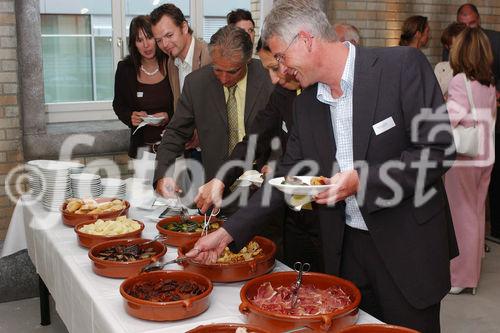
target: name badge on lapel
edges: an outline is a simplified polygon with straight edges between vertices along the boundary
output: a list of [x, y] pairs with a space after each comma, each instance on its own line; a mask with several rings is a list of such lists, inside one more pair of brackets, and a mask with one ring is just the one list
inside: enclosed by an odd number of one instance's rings
[[142, 98], [143, 96], [143, 92], [137, 92], [137, 96], [138, 98]]
[[390, 129], [396, 126], [394, 121], [392, 117], [390, 117], [377, 123], [372, 126], [373, 129], [375, 134], [378, 135], [385, 132]]
[[286, 133], [288, 133], [288, 130], [285, 122], [283, 120], [282, 123], [282, 130]]

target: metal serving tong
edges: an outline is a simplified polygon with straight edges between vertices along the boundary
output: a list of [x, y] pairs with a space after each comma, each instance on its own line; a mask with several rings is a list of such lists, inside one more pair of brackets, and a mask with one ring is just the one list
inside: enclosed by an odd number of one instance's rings
[[309, 263], [295, 262], [294, 266], [294, 270], [298, 272], [297, 280], [296, 281], [294, 287], [293, 285], [292, 299], [292, 303], [291, 305], [293, 309], [296, 305], [298, 298], [298, 293], [302, 283], [302, 278], [303, 272], [307, 272], [309, 271], [311, 267]]
[[160, 234], [156, 236], [153, 239], [143, 243], [135, 244], [125, 247], [123, 251], [126, 252], [133, 252], [138, 251], [139, 247], [143, 247], [145, 245], [152, 243], [156, 241], [161, 241], [159, 242], [166, 240], [166, 236]]
[[210, 224], [211, 219], [219, 214], [220, 210], [221, 209], [217, 208], [211, 210], [207, 220], [207, 215], [205, 212], [204, 217], [203, 228], [202, 232], [202, 236], [204, 236], [208, 234], [208, 232]]
[[179, 257], [175, 259], [168, 261], [164, 263], [154, 262], [149, 264], [142, 269], [141, 272], [148, 272], [161, 270], [167, 265], [175, 263], [179, 264], [180, 263], [188, 259], [188, 258], [184, 256], [185, 257]]

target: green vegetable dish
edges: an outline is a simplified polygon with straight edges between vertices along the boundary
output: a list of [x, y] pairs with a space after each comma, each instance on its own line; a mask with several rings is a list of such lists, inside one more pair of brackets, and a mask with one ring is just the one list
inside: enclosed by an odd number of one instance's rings
[[[189, 233], [202, 232], [202, 230], [203, 224], [192, 221], [187, 221], [189, 222], [185, 222], [179, 223], [177, 222], [166, 224], [162, 226], [164, 229], [176, 232], [182, 232]], [[219, 228], [220, 227], [219, 223], [215, 222], [209, 224], [209, 231], [215, 230]]]

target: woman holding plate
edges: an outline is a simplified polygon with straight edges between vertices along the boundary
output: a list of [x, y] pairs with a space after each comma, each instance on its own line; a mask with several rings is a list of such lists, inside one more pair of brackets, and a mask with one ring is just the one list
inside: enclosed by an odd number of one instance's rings
[[129, 151], [128, 155], [132, 158], [140, 158], [140, 151], [156, 152], [156, 147], [160, 142], [164, 128], [173, 114], [173, 97], [167, 74], [166, 57], [157, 47], [152, 34], [149, 16], [137, 16], [131, 21], [129, 33], [128, 56], [118, 63], [115, 79], [115, 94], [113, 102], [113, 109], [120, 120], [131, 129], [131, 135]]

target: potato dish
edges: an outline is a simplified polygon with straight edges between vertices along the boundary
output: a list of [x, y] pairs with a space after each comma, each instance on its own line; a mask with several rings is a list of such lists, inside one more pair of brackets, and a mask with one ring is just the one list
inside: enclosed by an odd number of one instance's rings
[[67, 200], [67, 204], [64, 212], [70, 213], [81, 214], [100, 214], [105, 213], [114, 212], [127, 209], [124, 201], [117, 199], [112, 201], [104, 202], [99, 203], [93, 199], [84, 199], [72, 198]]
[[262, 255], [262, 249], [258, 243], [254, 241], [251, 241], [236, 254], [230, 251], [228, 247], [225, 248], [220, 258], [218, 258], [217, 263], [221, 263], [228, 264], [240, 262], [247, 261], [254, 259], [257, 255]]
[[128, 233], [139, 230], [141, 226], [138, 222], [130, 219], [124, 216], [120, 216], [115, 220], [106, 220], [106, 221], [99, 219], [95, 223], [87, 224], [80, 228], [79, 231], [85, 233], [94, 235], [107, 236], [114, 236], [123, 234]]

